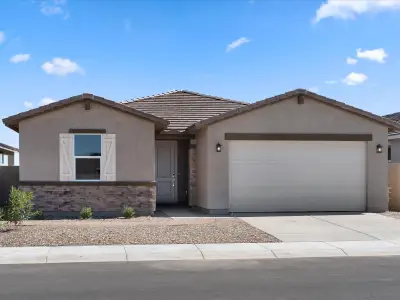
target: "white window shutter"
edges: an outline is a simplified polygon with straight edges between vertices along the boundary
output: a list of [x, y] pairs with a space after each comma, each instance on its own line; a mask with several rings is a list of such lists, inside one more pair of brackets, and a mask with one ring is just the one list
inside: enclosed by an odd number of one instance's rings
[[101, 180], [106, 181], [116, 181], [116, 138], [115, 134], [102, 134], [102, 145], [101, 168]]
[[59, 159], [60, 167], [60, 181], [73, 181], [75, 178], [75, 166], [73, 158], [74, 154], [74, 134], [60, 134], [59, 139], [59, 147], [60, 155]]

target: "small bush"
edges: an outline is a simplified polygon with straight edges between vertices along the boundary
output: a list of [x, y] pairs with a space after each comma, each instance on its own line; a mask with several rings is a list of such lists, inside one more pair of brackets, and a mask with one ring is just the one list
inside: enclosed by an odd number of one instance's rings
[[123, 209], [122, 214], [124, 218], [129, 219], [135, 216], [135, 212], [134, 208], [128, 206], [124, 206]]
[[0, 230], [1, 230], [5, 227], [6, 223], [4, 219], [4, 209], [2, 208], [0, 208]]
[[4, 220], [17, 225], [21, 224], [24, 220], [28, 220], [34, 214], [33, 209], [33, 202], [32, 204], [33, 194], [30, 192], [25, 192], [12, 186], [11, 190], [8, 203], [4, 211]]
[[80, 212], [80, 218], [83, 219], [88, 219], [92, 217], [92, 209], [89, 207], [83, 207]]
[[36, 220], [44, 220], [44, 215], [42, 211], [34, 211], [31, 217], [31, 219]]

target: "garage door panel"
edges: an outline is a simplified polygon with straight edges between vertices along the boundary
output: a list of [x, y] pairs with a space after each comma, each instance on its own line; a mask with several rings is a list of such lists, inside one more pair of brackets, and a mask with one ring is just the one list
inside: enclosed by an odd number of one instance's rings
[[[265, 199], [256, 199], [259, 201], [254, 201], [254, 199], [249, 203], [242, 203], [236, 204], [231, 207], [232, 212], [352, 212], [363, 211], [359, 206], [346, 197], [345, 199], [335, 198], [328, 198], [308, 199], [301, 202], [296, 203], [291, 201], [284, 201], [287, 200], [292, 200], [290, 199], [269, 199], [268, 209], [265, 204]], [[317, 201], [322, 201], [317, 207], [316, 204]]]
[[365, 175], [366, 163], [366, 142], [332, 142], [270, 141], [232, 141], [229, 146], [230, 156], [230, 211], [242, 212], [317, 211], [361, 211], [365, 210], [366, 179]]

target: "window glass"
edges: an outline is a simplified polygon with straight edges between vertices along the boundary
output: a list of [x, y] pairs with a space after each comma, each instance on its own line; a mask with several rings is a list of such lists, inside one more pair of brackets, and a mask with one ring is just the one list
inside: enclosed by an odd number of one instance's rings
[[75, 135], [74, 140], [74, 145], [75, 149], [74, 150], [75, 156], [101, 156], [101, 135]]
[[100, 180], [100, 158], [77, 158], [75, 159], [76, 165], [76, 180]]

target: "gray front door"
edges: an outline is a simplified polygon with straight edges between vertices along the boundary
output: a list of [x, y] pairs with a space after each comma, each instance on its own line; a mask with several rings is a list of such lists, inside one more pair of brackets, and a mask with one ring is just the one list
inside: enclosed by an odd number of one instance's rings
[[158, 204], [169, 203], [177, 203], [177, 186], [176, 173], [177, 165], [176, 167], [177, 159], [177, 145], [176, 141], [156, 141], [156, 169], [157, 191], [157, 197], [156, 201]]

